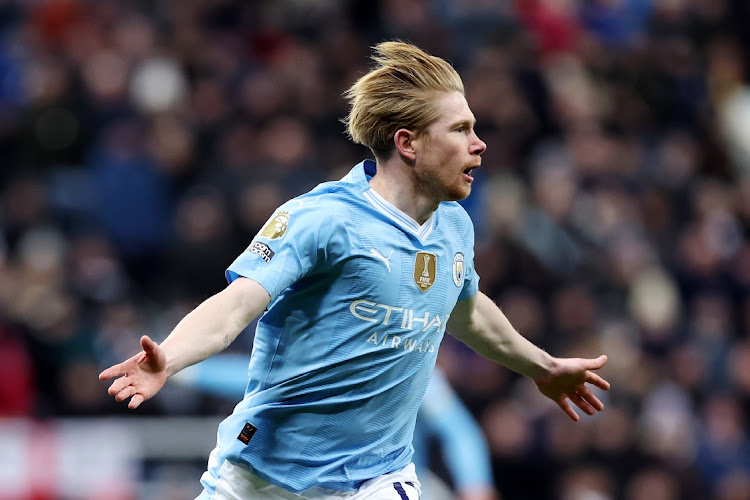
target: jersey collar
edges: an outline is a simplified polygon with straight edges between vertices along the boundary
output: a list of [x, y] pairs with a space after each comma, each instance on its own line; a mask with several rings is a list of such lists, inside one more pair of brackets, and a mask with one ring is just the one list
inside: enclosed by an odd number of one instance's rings
[[355, 167], [355, 169], [351, 172], [359, 178], [357, 180], [365, 184], [364, 198], [379, 212], [391, 220], [400, 228], [416, 237], [420, 242], [424, 243], [434, 229], [435, 221], [435, 212], [421, 225], [411, 217], [393, 205], [373, 189], [369, 185], [369, 181], [376, 173], [376, 163], [371, 160], [365, 160]]

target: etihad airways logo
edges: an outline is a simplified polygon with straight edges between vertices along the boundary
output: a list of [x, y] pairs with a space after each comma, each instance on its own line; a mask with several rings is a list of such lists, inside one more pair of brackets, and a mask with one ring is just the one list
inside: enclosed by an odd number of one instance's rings
[[377, 303], [371, 301], [361, 299], [352, 302], [349, 308], [351, 313], [356, 317], [361, 320], [387, 326], [400, 326], [400, 328], [407, 330], [420, 330], [425, 332], [434, 327], [437, 333], [441, 333], [445, 331], [447, 321], [450, 316], [449, 314], [443, 318], [438, 314], [434, 314], [427, 311], [423, 313], [417, 313], [412, 309]]
[[423, 353], [427, 352], [431, 353], [435, 351], [435, 344], [430, 340], [423, 340], [417, 343], [417, 340], [405, 337], [394, 335], [383, 334], [379, 337], [377, 332], [373, 332], [367, 340], [367, 343], [371, 343], [392, 349], [401, 349], [411, 351], [411, 352], [416, 351]]

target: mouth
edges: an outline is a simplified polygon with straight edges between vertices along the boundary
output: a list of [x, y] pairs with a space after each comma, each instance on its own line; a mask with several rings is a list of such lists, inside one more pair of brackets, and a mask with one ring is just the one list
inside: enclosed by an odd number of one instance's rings
[[480, 165], [473, 165], [468, 167], [463, 170], [463, 175], [464, 179], [468, 181], [470, 184], [474, 179], [472, 175], [471, 175], [474, 169], [475, 169]]

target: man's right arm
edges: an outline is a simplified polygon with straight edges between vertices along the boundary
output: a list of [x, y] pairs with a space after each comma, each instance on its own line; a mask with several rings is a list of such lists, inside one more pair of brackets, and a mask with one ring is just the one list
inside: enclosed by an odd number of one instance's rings
[[259, 283], [247, 278], [237, 278], [222, 291], [207, 299], [182, 319], [170, 334], [161, 344], [166, 356], [166, 372], [169, 377], [186, 367], [204, 360], [223, 350], [231, 344], [247, 325], [265, 309], [271, 300], [269, 294]]
[[222, 291], [206, 300], [182, 319], [161, 345], [155, 343], [147, 335], [141, 338], [142, 351], [125, 361], [103, 371], [98, 377], [102, 380], [116, 378], [107, 392], [119, 402], [131, 397], [128, 408], [135, 409], [145, 400], [154, 396], [163, 386], [167, 378], [186, 367], [204, 360], [226, 348], [252, 320], [262, 312], [270, 302], [270, 296], [260, 284], [248, 278], [237, 278]]

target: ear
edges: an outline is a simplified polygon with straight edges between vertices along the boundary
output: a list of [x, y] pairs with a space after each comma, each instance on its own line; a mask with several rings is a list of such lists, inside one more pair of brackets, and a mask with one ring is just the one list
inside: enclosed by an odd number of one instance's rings
[[413, 142], [416, 138], [415, 133], [407, 129], [403, 128], [396, 131], [394, 135], [394, 144], [399, 155], [410, 161], [414, 161], [416, 157], [416, 153]]

